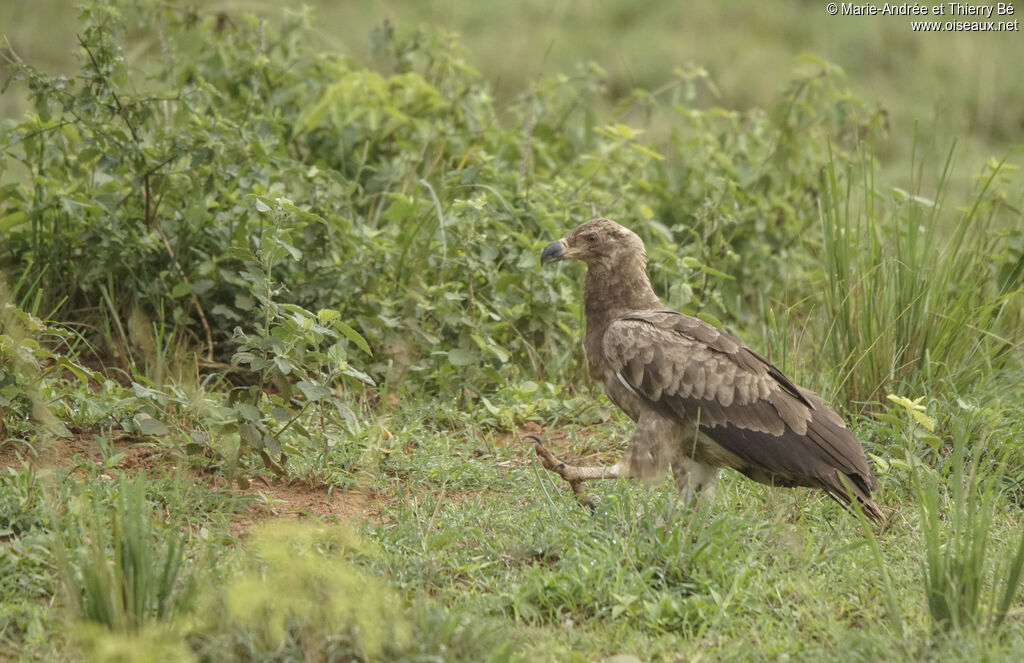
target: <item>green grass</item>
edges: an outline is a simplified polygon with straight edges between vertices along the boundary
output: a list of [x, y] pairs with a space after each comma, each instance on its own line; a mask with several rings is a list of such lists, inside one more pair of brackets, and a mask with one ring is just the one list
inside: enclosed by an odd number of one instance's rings
[[[392, 609], [392, 627], [418, 634], [419, 655], [407, 648], [377, 654], [387, 660], [426, 660], [442, 646], [461, 653], [459, 659], [590, 660], [625, 652], [650, 661], [702, 656], [710, 660], [789, 658], [797, 660], [941, 660], [964, 657], [1012, 660], [1024, 651], [1020, 594], [1005, 603], [1005, 561], [1017, 555], [1021, 518], [1005, 491], [993, 491], [1001, 474], [977, 451], [946, 479], [941, 466], [930, 472], [930, 502], [915, 489], [913, 456], [885, 455], [879, 500], [894, 511], [890, 529], [865, 535], [856, 519], [814, 491], [770, 489], [726, 472], [714, 496], [691, 510], [677, 501], [668, 481], [649, 485], [618, 480], [589, 488], [599, 507], [593, 514], [580, 507], [563, 483], [537, 466], [529, 446], [472, 428], [424, 427], [419, 418], [433, 409], [429, 402], [407, 402], [391, 418], [395, 447], [367, 480], [380, 511], [357, 526], [363, 544], [348, 536], [342, 548], [323, 542], [303, 553], [303, 537], [336, 536], [295, 529], [274, 534], [271, 541], [295, 540], [294, 551], [269, 552], [258, 539], [233, 540], [221, 528], [239, 509], [216, 490], [184, 479], [138, 478], [130, 484], [109, 482], [97, 468], [74, 483], [55, 484], [28, 469], [6, 471], [0, 508], [4, 563], [20, 571], [3, 575], [7, 651], [32, 659], [115, 647], [125, 638], [137, 648], [189, 645], [204, 660], [233, 660], [242, 645], [246, 660], [271, 660], [273, 652], [308, 651], [309, 638], [336, 631], [358, 603], [341, 603], [329, 612], [304, 612], [324, 583], [364, 582], [330, 569], [339, 554], [400, 599]], [[76, 504], [76, 493], [115, 505], [125, 484], [144, 489], [161, 529], [171, 527], [184, 534], [183, 555], [198, 560], [181, 569], [195, 583], [189, 608], [135, 636], [67, 631], [62, 613], [43, 609], [59, 578], [46, 553], [49, 523], [60, 522], [65, 533], [95, 531], [95, 508], [55, 507]], [[1002, 629], [935, 629], [929, 592], [940, 571], [931, 556], [947, 549], [929, 537], [945, 537], [946, 526], [932, 519], [949, 511], [957, 538], [984, 526], [985, 539], [975, 551], [985, 568], [975, 575], [977, 591], [1009, 609]], [[285, 582], [296, 606], [277, 604], [279, 628], [250, 622], [261, 612], [231, 613], [237, 601], [261, 601], [245, 581], [248, 550], [260, 551], [262, 588]], [[629, 427], [615, 421], [598, 429], [569, 430], [569, 449], [614, 454], [621, 448]], [[1024, 430], [1018, 411], [1001, 411], [967, 426], [972, 438]], [[985, 521], [958, 510], [965, 467], [970, 468], [987, 501]], [[857, 428], [863, 438], [898, 449], [907, 426]], [[886, 604], [886, 582], [898, 600], [899, 632]], [[969, 431], [956, 427], [949, 439], [964, 440]], [[865, 537], [879, 536], [877, 553]]]
[[[43, 71], [67, 66], [34, 51], [44, 30], [80, 32], [92, 55], [67, 81], [27, 70], [49, 115], [5, 125], [0, 178], [0, 448], [0, 660], [168, 660], [595, 661], [626, 654], [640, 660], [1018, 661], [1024, 658], [1024, 522], [1022, 176], [1005, 157], [1021, 84], [993, 63], [1015, 61], [1021, 42], [970, 35], [916, 38], [899, 21], [828, 18], [821, 7], [693, 4], [654, 3], [637, 16], [621, 2], [463, 3], [389, 4], [404, 21], [430, 17], [463, 30], [485, 78], [444, 33], [405, 30], [373, 53], [360, 46], [381, 12], [331, 4], [318, 23], [262, 24], [231, 2], [190, 15], [171, 6], [131, 7], [124, 33], [110, 8], [98, 6], [80, 27], [5, 5], [16, 53]], [[632, 429], [584, 374], [579, 270], [538, 271], [538, 250], [595, 206], [638, 230], [648, 243], [654, 287], [685, 311], [720, 320], [845, 412], [869, 456], [891, 524], [879, 531], [813, 490], [770, 489], [726, 471], [710, 499], [685, 507], [664, 481], [591, 484], [596, 510], [583, 509], [561, 480], [540, 468], [522, 434], [541, 432], [565, 459], [614, 462]], [[617, 106], [636, 83], [655, 88], [686, 58], [706, 63], [723, 95], [712, 108], [707, 79], [696, 67], [670, 88]], [[805, 46], [842, 62], [862, 100], [848, 90], [834, 68], [809, 57], [789, 76], [794, 51]], [[610, 73], [536, 80], [585, 57], [596, 57]], [[894, 99], [888, 144], [873, 105], [875, 94]], [[964, 165], [931, 152], [966, 142]], [[887, 69], [894, 56], [915, 59], [914, 76]], [[919, 141], [907, 138], [910, 117], [923, 118]], [[978, 153], [997, 160], [973, 168]]]
[[976, 178], [975, 191], [963, 202], [951, 200], [948, 191], [954, 152], [952, 148], [930, 199], [920, 194], [920, 182], [909, 192], [895, 188], [885, 191], [878, 185], [871, 164], [866, 161], [840, 176], [834, 166], [828, 169], [829, 192], [822, 206], [823, 266], [826, 284], [823, 316], [829, 327], [821, 334], [827, 341], [819, 360], [837, 369], [846, 401], [875, 402], [891, 391], [917, 393], [936, 385], [953, 394], [967, 393], [980, 375], [1005, 372], [1015, 367], [1020, 338], [999, 335], [996, 329], [1019, 329], [1022, 323], [1018, 292], [983, 255], [991, 255], [1002, 194], [993, 192], [1005, 183], [1005, 161], [990, 163], [988, 171]]

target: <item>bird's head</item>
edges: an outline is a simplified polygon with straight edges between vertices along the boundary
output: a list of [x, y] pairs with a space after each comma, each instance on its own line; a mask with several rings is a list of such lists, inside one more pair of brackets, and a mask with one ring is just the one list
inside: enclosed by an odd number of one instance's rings
[[570, 259], [581, 260], [589, 266], [599, 265], [612, 270], [623, 263], [639, 260], [643, 264], [646, 258], [643, 241], [633, 232], [613, 221], [603, 218], [594, 218], [578, 226], [562, 238], [547, 245], [541, 255], [541, 264]]

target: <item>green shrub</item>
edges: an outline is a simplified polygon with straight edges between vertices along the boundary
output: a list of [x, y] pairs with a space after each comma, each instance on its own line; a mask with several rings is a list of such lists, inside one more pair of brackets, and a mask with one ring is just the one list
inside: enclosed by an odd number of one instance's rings
[[390, 643], [399, 648], [409, 645], [409, 630], [398, 597], [373, 578], [367, 577], [346, 561], [357, 545], [356, 537], [343, 528], [277, 523], [266, 525], [253, 537], [237, 571], [225, 578], [223, 584], [204, 592], [203, 608], [195, 616], [191, 628], [198, 651], [202, 657], [224, 637], [250, 648], [253, 656], [294, 647], [319, 660], [338, 660], [343, 651], [363, 659], [376, 660]]
[[185, 622], [190, 646], [200, 660], [311, 660], [337, 661], [358, 660], [389, 661], [515, 661], [511, 644], [501, 633], [470, 622], [465, 615], [421, 602], [409, 607], [393, 589], [361, 567], [357, 559], [368, 552], [352, 531], [342, 526], [277, 521], [262, 525], [235, 557], [234, 564], [220, 576], [217, 583], [203, 591], [200, 609]]
[[[675, 240], [686, 246], [679, 249], [671, 245], [652, 254], [655, 262], [671, 261], [655, 267], [654, 275], [665, 291], [682, 290], [675, 298], [680, 305], [741, 322], [740, 330], [747, 328], [751, 319], [772, 303], [796, 301], [814, 291], [808, 280], [817, 273], [817, 257], [807, 240], [817, 225], [820, 203], [827, 189], [822, 174], [831, 157], [843, 164], [863, 145], [883, 136], [883, 116], [868, 109], [848, 92], [843, 74], [837, 67], [804, 55], [777, 104], [767, 110], [731, 111], [716, 108], [701, 110], [688, 105], [686, 95], [674, 101], [678, 121], [672, 125], [671, 151], [657, 188], [656, 218], [672, 229]], [[683, 77], [689, 83], [710, 82], [699, 69]], [[700, 270], [683, 285], [678, 277], [692, 273]]]
[[80, 385], [89, 384], [95, 377], [93, 372], [76, 362], [66, 346], [73, 346], [77, 337], [66, 329], [47, 324], [18, 306], [9, 292], [2, 274], [0, 274], [0, 444], [19, 438], [26, 440], [56, 435], [67, 436], [68, 430], [52, 411], [65, 373]]
[[[796, 249], [812, 222], [829, 141], [838, 153], [874, 131], [879, 120], [844, 92], [838, 72], [822, 63], [807, 62], [776, 108], [768, 113], [697, 109], [690, 104], [695, 86], [712, 86], [701, 70], [681, 71], [673, 85], [671, 139], [645, 140], [642, 129], [598, 116], [604, 76], [595, 66], [540, 81], [502, 114], [494, 106], [488, 86], [447, 34], [424, 29], [385, 31], [379, 35], [381, 70], [309, 46], [310, 15], [289, 13], [279, 28], [243, 15], [226, 22], [204, 14], [134, 3], [92, 2], [82, 10], [81, 70], [73, 77], [47, 76], [19, 61], [14, 77], [28, 84], [36, 111], [2, 130], [0, 158], [13, 174], [0, 181], [0, 218], [10, 238], [0, 249], [0, 269], [24, 273], [31, 292], [60, 318], [85, 325], [101, 355], [129, 364], [145, 352], [125, 321], [141, 316], [162, 328], [167, 347], [189, 344], [210, 357], [227, 357], [234, 327], [258, 323], [253, 287], [239, 254], [255, 252], [270, 220], [246, 197], [287, 198], [303, 215], [293, 220], [290, 241], [303, 258], [278, 261], [272, 272], [292, 303], [307, 310], [334, 309], [371, 343], [375, 359], [358, 367], [394, 393], [424, 389], [475, 398], [501, 384], [583, 377], [577, 338], [580, 312], [576, 271], [538, 273], [538, 250], [596, 210], [636, 228], [649, 242], [656, 287], [676, 306], [746, 328], [763, 292], [805, 294], [808, 259]], [[639, 90], [620, 107], [621, 117], [659, 114], [661, 101]], [[128, 60], [123, 44], [142, 39], [138, 59]]]

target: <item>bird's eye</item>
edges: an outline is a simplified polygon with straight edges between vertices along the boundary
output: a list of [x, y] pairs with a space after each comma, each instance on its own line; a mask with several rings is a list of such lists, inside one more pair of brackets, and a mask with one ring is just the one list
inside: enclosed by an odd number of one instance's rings
[[593, 243], [597, 241], [598, 237], [596, 233], [590, 233], [586, 238], [586, 239], [589, 243]]

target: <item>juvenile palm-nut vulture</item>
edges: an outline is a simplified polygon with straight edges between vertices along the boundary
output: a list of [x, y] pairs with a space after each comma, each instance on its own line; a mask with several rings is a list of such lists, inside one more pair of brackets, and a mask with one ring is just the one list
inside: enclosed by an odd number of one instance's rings
[[714, 481], [719, 467], [733, 468], [754, 481], [776, 486], [821, 488], [844, 506], [855, 500], [866, 515], [880, 523], [884, 517], [870, 495], [876, 484], [860, 443], [839, 418], [816, 394], [795, 384], [769, 361], [728, 334], [703, 321], [672, 310], [657, 297], [647, 277], [645, 246], [636, 234], [609, 219], [599, 218], [587, 221], [542, 250], [541, 264], [570, 259], [582, 260], [587, 266], [584, 288], [586, 327], [584, 343], [590, 377], [602, 383], [609, 398], [637, 424], [624, 458], [608, 467], [571, 466], [560, 461], [535, 437], [537, 455], [545, 468], [562, 476], [577, 493], [582, 481], [617, 477], [656, 478], [670, 465], [681, 496], [688, 502]]

